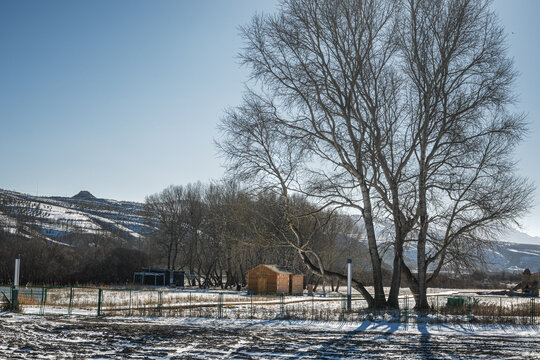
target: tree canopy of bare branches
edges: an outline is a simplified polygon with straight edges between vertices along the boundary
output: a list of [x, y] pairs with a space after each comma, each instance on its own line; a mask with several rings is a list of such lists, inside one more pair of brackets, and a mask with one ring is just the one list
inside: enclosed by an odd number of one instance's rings
[[[256, 187], [280, 194], [291, 233], [297, 238], [306, 237], [294, 228], [294, 219], [311, 215], [290, 212], [289, 202], [293, 196], [301, 196], [327, 211], [346, 207], [361, 213], [368, 244], [375, 294], [371, 296], [359, 281], [355, 283], [370, 303], [380, 307], [397, 308], [402, 274], [415, 295], [417, 309], [428, 309], [426, 295], [427, 287], [445, 265], [467, 258], [461, 254], [483, 244], [494, 234], [513, 223], [529, 208], [533, 187], [528, 181], [516, 175], [513, 150], [526, 131], [524, 116], [512, 112], [515, 97], [512, 88], [516, 73], [506, 51], [504, 32], [487, 1], [459, 0], [424, 1], [420, 0], [284, 0], [276, 15], [256, 15], [242, 30], [245, 45], [240, 54], [242, 61], [251, 71], [254, 86], [247, 90], [242, 104], [228, 111], [221, 124], [223, 138], [217, 142], [231, 172]], [[376, 228], [379, 221], [391, 224], [393, 255], [391, 288], [387, 299], [382, 284], [381, 238]], [[417, 249], [417, 264], [406, 264], [403, 258], [403, 247], [410, 244]], [[320, 261], [316, 266], [321, 273], [325, 271]]]

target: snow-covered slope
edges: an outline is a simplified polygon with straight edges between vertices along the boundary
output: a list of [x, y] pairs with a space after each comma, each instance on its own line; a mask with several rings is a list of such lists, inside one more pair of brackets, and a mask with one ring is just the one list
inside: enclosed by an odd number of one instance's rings
[[520, 244], [505, 242], [497, 245], [493, 250], [486, 250], [487, 269], [499, 271], [501, 270], [510, 271], [521, 271], [526, 268], [528, 268], [534, 272], [540, 272], [540, 245], [526, 244]]
[[[540, 238], [531, 236], [516, 229], [512, 229], [507, 231], [496, 238], [489, 239], [493, 241], [493, 246], [489, 249], [483, 250], [485, 263], [478, 263], [479, 269], [491, 271], [522, 271], [527, 268], [534, 272], [540, 272]], [[375, 230], [378, 241], [383, 242], [391, 243], [394, 237], [392, 232], [393, 228], [393, 224], [383, 221], [375, 223]], [[417, 257], [415, 242], [405, 244], [404, 255], [405, 261], [412, 269], [416, 269]], [[383, 261], [389, 269], [393, 261], [393, 247], [382, 247], [387, 250], [382, 255]], [[363, 225], [361, 219], [357, 217], [359, 231], [363, 232]]]
[[[527, 268], [534, 272], [540, 272], [540, 245], [526, 244], [519, 244], [507, 242], [495, 242], [491, 248], [487, 248], [483, 250], [484, 262], [479, 262], [477, 270], [517, 272], [516, 271], [520, 272]], [[414, 244], [408, 244], [404, 251], [404, 255], [405, 261], [412, 269], [416, 269], [416, 248]], [[393, 253], [387, 252], [383, 258], [387, 264], [391, 264], [393, 259]]]
[[513, 229], [508, 231], [502, 235], [500, 240], [503, 241], [512, 243], [536, 245], [540, 246], [540, 237], [532, 236], [518, 230]]
[[79, 234], [95, 234], [106, 235], [134, 242], [148, 234], [151, 230], [143, 216], [143, 204], [138, 203], [103, 199], [96, 198], [87, 191], [82, 191], [72, 197], [41, 197], [4, 190], [0, 190], [0, 229], [13, 233], [17, 232], [32, 236], [41, 236], [47, 239], [61, 242], [70, 235]]

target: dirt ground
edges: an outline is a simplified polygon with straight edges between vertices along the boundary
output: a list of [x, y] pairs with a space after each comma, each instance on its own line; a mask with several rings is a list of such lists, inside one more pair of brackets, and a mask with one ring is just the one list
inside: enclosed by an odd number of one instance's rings
[[540, 334], [533, 339], [513, 336], [493, 336], [479, 335], [469, 332], [431, 335], [426, 325], [418, 324], [410, 325], [418, 328], [416, 333], [392, 332], [392, 324], [383, 332], [367, 330], [361, 324], [356, 328], [325, 330], [319, 326], [315, 329], [277, 326], [270, 322], [259, 321], [236, 323], [225, 323], [221, 321], [189, 321], [171, 323], [157, 319], [126, 318], [50, 317], [0, 314], [0, 358], [17, 359], [108, 359], [116, 358], [137, 359], [345, 359], [371, 358], [380, 359], [404, 358], [408, 359], [445, 358], [453, 359], [500, 358], [511, 359], [540, 358]]

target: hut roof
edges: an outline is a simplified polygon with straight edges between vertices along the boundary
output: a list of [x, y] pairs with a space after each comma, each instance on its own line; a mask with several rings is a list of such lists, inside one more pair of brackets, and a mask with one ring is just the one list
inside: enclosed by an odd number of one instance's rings
[[[274, 272], [281, 274], [293, 274], [293, 273], [284, 267], [276, 265], [270, 264], [261, 264], [254, 268], [254, 269], [260, 266], [264, 266], [268, 268]], [[253, 270], [252, 268], [251, 270], [247, 270], [249, 271]]]

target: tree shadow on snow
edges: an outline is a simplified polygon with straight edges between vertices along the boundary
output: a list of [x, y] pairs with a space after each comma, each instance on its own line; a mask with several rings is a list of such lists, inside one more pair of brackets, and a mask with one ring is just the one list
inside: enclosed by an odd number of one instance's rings
[[[459, 359], [460, 355], [446, 349], [441, 350], [436, 339], [433, 339], [426, 323], [421, 323], [411, 324], [395, 322], [375, 322], [365, 321], [357, 328], [347, 332], [341, 337], [328, 340], [316, 349], [298, 353], [294, 358], [313, 357], [314, 353], [319, 357], [323, 356], [327, 358], [352, 357], [356, 358], [372, 354], [369, 349], [372, 348], [374, 353], [392, 351], [400, 352], [405, 355], [407, 353], [418, 355], [424, 359], [435, 359], [440, 357], [442, 351], [448, 356]], [[415, 326], [420, 334], [412, 333], [408, 334], [406, 330], [410, 326]], [[406, 331], [400, 334], [394, 334], [400, 329]], [[371, 334], [375, 335], [372, 337], [368, 336]]]
[[[390, 322], [378, 323], [364, 320], [358, 328], [347, 332], [341, 337], [328, 340], [315, 350], [299, 353], [293, 358], [313, 357], [314, 352], [319, 356], [327, 355], [325, 357], [336, 355], [339, 357], [348, 355], [357, 358], [361, 354], [366, 353], [366, 349], [372, 346], [374, 341], [383, 340], [388, 340], [388, 337], [398, 330], [401, 324], [399, 323], [388, 323]], [[369, 335], [369, 333], [375, 333], [376, 337], [372, 338], [368, 338], [364, 336], [360, 337], [358, 335], [360, 334], [365, 335], [367, 330]]]

